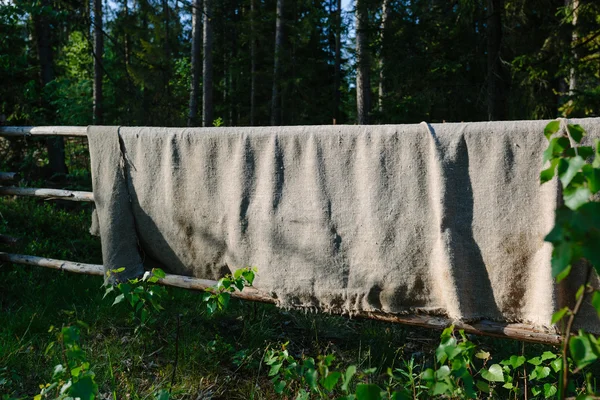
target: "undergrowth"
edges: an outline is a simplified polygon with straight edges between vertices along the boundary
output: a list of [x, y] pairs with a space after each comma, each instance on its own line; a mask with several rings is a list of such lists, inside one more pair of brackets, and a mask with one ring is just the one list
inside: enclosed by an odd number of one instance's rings
[[[237, 301], [231, 294], [252, 285], [257, 270], [243, 268], [222, 279], [218, 285], [202, 293], [157, 286], [165, 273], [157, 269], [138, 279], [102, 289], [102, 279], [4, 263], [0, 267], [0, 393], [3, 400], [32, 398], [147, 399], [218, 399], [334, 398], [346, 400], [452, 398], [553, 398], [566, 392], [582, 397], [598, 391], [597, 339], [582, 332], [573, 338], [569, 354], [561, 348], [479, 337], [449, 328], [440, 332], [372, 321], [281, 310], [269, 305]], [[87, 234], [91, 211], [89, 205], [57, 204], [34, 200], [1, 198], [0, 203], [0, 232], [21, 238], [17, 244], [0, 250], [101, 264], [100, 240]], [[549, 150], [547, 158], [566, 186], [574, 182], [578, 191], [588, 187], [585, 177], [600, 178], [581, 162], [582, 157], [563, 141], [560, 149]], [[555, 275], [570, 269], [579, 258], [572, 251], [555, 264]], [[581, 195], [576, 206], [568, 201], [559, 213], [570, 213], [587, 204]], [[562, 385], [563, 355], [575, 356], [568, 364], [568, 386]], [[562, 309], [555, 319], [576, 315], [576, 310]], [[564, 238], [555, 232], [549, 237], [559, 249]], [[578, 298], [595, 291], [584, 283]], [[574, 176], [565, 183], [565, 172]], [[545, 180], [550, 173], [547, 169], [542, 176]]]

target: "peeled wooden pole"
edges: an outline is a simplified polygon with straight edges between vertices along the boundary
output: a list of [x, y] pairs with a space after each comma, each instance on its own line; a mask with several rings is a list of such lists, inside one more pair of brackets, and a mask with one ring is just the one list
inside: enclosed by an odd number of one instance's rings
[[0, 186], [0, 195], [10, 195], [23, 196], [36, 197], [44, 199], [56, 199], [85, 202], [93, 202], [94, 200], [93, 192], [77, 191], [73, 191], [58, 189], [32, 188], [8, 187]]
[[20, 179], [18, 173], [14, 172], [0, 172], [0, 182], [8, 182], [16, 180]]
[[[457, 329], [463, 329], [468, 333], [512, 339], [523, 341], [556, 345], [561, 343], [561, 336], [553, 332], [537, 330], [526, 324], [510, 324], [484, 320], [472, 323], [453, 321], [443, 317], [423, 315], [399, 315], [374, 312], [358, 312], [352, 316], [389, 322], [438, 329], [443, 329], [453, 323]], [[12, 254], [0, 252], [0, 261], [39, 266], [84, 274], [103, 276], [103, 265], [87, 264], [25, 255]], [[168, 274], [158, 284], [194, 290], [203, 290], [216, 285], [217, 281], [202, 279], [191, 277]], [[246, 300], [275, 304], [277, 300], [265, 293], [253, 287], [248, 287], [242, 292], [236, 292], [231, 295]]]
[[76, 136], [87, 137], [87, 127], [83, 126], [0, 126], [0, 136]]

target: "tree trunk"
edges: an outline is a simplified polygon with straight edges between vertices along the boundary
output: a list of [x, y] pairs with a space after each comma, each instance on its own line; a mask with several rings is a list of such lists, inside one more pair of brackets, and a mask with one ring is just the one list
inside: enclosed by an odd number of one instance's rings
[[390, 7], [390, 0], [382, 0], [382, 17], [380, 38], [381, 44], [380, 52], [379, 73], [378, 108], [380, 113], [383, 113], [384, 109], [384, 101], [386, 94], [385, 80], [386, 76], [385, 72], [386, 66], [385, 54], [387, 50], [386, 42], [387, 38], [386, 35], [388, 27], [391, 8]]
[[201, 66], [200, 62], [201, 58], [201, 31], [202, 5], [201, 0], [193, 0], [192, 5], [192, 39], [191, 62], [191, 81], [189, 107], [187, 126], [197, 126], [197, 121], [198, 104], [200, 80]]
[[281, 124], [280, 90], [280, 84], [281, 56], [283, 37], [283, 12], [284, 0], [277, 0], [276, 13], [276, 29], [275, 42], [274, 57], [273, 82], [271, 104], [271, 125], [276, 126]]
[[[41, 5], [43, 7], [41, 11], [33, 14], [33, 22], [40, 69], [40, 83], [43, 88], [54, 79], [53, 50], [52, 51], [50, 22], [44, 8], [51, 9], [52, 6], [50, 0], [42, 0]], [[65, 174], [68, 172], [65, 162], [65, 154], [63, 137], [53, 137], [46, 140], [46, 145], [48, 154], [50, 170], [55, 174]], [[42, 96], [41, 103], [45, 109], [49, 109], [50, 105]], [[53, 122], [50, 117], [45, 123], [51, 124]]]
[[103, 77], [103, 70], [102, 63], [104, 48], [103, 25], [103, 17], [102, 0], [94, 0], [94, 68], [93, 91], [93, 121], [95, 125], [101, 125], [103, 122], [103, 111], [102, 107], [103, 97], [102, 85]]
[[255, 26], [256, 14], [255, 16], [256, 11], [255, 4], [256, 0], [251, 0], [250, 19], [251, 28], [250, 45], [251, 69], [250, 105], [250, 125], [253, 126], [255, 125], [255, 109], [256, 87], [256, 30]]
[[341, 0], [337, 0], [335, 35], [335, 55], [334, 88], [334, 117], [333, 124], [340, 124], [340, 112], [341, 94], [340, 90], [341, 80], [341, 36], [342, 32], [341, 15], [342, 9]]
[[167, 99], [170, 99], [170, 90], [169, 83], [171, 63], [172, 63], [171, 57], [169, 32], [170, 18], [169, 7], [168, 0], [163, 0], [162, 5], [165, 26], [165, 30], [164, 45], [163, 44], [165, 58], [163, 74], [163, 84]]
[[[579, 9], [579, 4], [580, 0], [570, 0], [571, 9], [572, 17], [572, 25], [571, 46], [577, 45], [578, 37], [578, 33], [577, 28]], [[570, 67], [569, 80], [569, 96], [573, 96], [577, 89], [578, 83], [576, 70], [574, 66]], [[579, 56], [576, 50], [572, 50], [573, 63], [574, 65], [577, 63]]]
[[214, 118], [213, 113], [214, 108], [213, 99], [213, 58], [212, 49], [213, 45], [212, 4], [212, 0], [204, 0], [203, 33], [203, 116], [203, 126], [206, 127], [212, 126]]
[[356, 24], [356, 57], [357, 61], [356, 84], [357, 118], [358, 124], [369, 124], [369, 117], [371, 97], [370, 74], [370, 59], [368, 47], [366, 30], [368, 21], [368, 11], [366, 7], [365, 0], [356, 0], [356, 10], [355, 14]]
[[[130, 43], [129, 28], [125, 27], [126, 31], [124, 37], [125, 61], [125, 65], [128, 72], [129, 74], [130, 58], [131, 51], [130, 47]], [[130, 0], [124, 0], [124, 8], [125, 20], [127, 24], [130, 24], [129, 18], [129, 14], [128, 1]]]
[[506, 119], [505, 83], [503, 77], [503, 69], [501, 61], [502, 31], [502, 13], [504, 9], [504, 0], [487, 0], [488, 15], [487, 22], [487, 64], [488, 74], [487, 78], [488, 82], [488, 117], [489, 121]]

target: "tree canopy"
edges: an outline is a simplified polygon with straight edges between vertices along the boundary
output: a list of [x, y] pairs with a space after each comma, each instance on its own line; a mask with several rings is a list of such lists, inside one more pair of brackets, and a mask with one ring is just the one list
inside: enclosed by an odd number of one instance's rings
[[[343, 10], [340, 1], [294, 0], [129, 0], [83, 2], [72, 0], [1, 0], [0, 13], [0, 112], [6, 125], [85, 125], [101, 121], [105, 124], [172, 126], [202, 125], [203, 110], [213, 112], [205, 125], [283, 125], [353, 123], [398, 123], [553, 118], [557, 116], [596, 116], [600, 111], [600, 1], [584, 0], [356, 0]], [[190, 120], [192, 106], [200, 109]], [[193, 35], [193, 24], [197, 24], [198, 34]], [[192, 19], [194, 7], [200, 16]]]

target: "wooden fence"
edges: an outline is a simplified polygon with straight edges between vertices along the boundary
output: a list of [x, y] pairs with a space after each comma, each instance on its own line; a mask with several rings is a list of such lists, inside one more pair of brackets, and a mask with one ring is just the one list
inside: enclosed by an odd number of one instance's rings
[[[469, 333], [491, 336], [509, 338], [524, 341], [551, 344], [560, 344], [562, 339], [560, 335], [550, 330], [542, 331], [526, 324], [511, 323], [483, 320], [471, 323], [456, 321], [451, 321], [446, 318], [426, 315], [404, 315], [388, 314], [380, 312], [360, 312], [355, 316], [383, 321], [430, 328], [442, 329], [453, 323], [457, 329], [463, 329]], [[34, 256], [0, 252], [0, 261], [10, 263], [38, 266], [83, 274], [103, 276], [104, 270], [102, 265], [80, 263]], [[12, 186], [0, 186], [0, 195], [15, 196], [29, 196], [47, 200], [64, 200], [86, 202], [94, 202], [93, 192], [75, 191], [58, 189], [36, 188], [27, 188]], [[70, 136], [87, 137], [86, 127], [66, 126], [26, 127], [6, 126], [0, 128], [0, 136], [24, 137], [33, 136]], [[216, 281], [178, 275], [168, 274], [158, 282], [166, 286], [171, 286], [194, 290], [202, 290], [215, 286]], [[252, 287], [248, 287], [241, 292], [236, 292], [231, 295], [242, 299], [276, 304], [275, 298]], [[18, 178], [18, 173], [12, 172], [0, 172], [0, 185], [13, 181]], [[11, 244], [18, 239], [0, 235], [0, 243]]]

